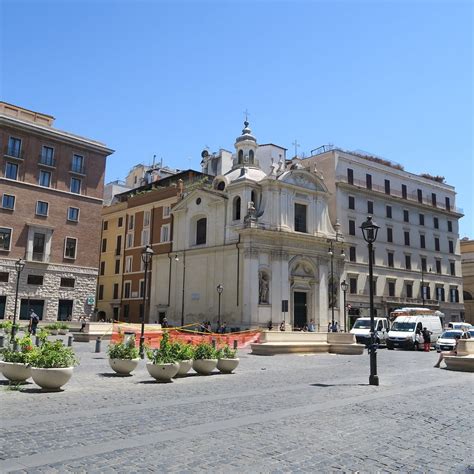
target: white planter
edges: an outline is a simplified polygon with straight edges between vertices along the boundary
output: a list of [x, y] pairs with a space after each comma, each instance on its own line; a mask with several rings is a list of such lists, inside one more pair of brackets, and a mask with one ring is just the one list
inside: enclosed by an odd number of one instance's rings
[[193, 364], [193, 360], [181, 360], [183, 361], [179, 361], [179, 369], [177, 375], [178, 376], [182, 376], [188, 373], [191, 368], [192, 368]]
[[21, 363], [17, 363], [1, 361], [0, 364], [0, 369], [4, 377], [11, 381], [17, 383], [26, 381], [27, 379], [31, 377], [31, 368], [29, 365]]
[[67, 335], [68, 331], [68, 329], [61, 329], [58, 331], [60, 335]]
[[236, 368], [239, 364], [240, 360], [239, 358], [231, 358], [233, 359], [226, 358], [223, 358], [219, 359], [217, 364], [217, 368], [220, 372], [228, 374], [232, 373], [232, 371], [236, 369]]
[[137, 366], [140, 360], [139, 358], [135, 359], [113, 359], [109, 358], [109, 363], [111, 368], [117, 373], [121, 375], [129, 375]]
[[154, 378], [159, 381], [167, 382], [171, 381], [171, 378], [175, 376], [178, 372], [179, 368], [179, 363], [175, 362], [176, 363], [157, 364], [149, 363], [145, 364], [150, 375]]
[[73, 374], [74, 367], [58, 368], [38, 368], [32, 367], [31, 370], [32, 377], [34, 382], [42, 388], [48, 390], [58, 390], [69, 381]]
[[197, 359], [193, 361], [193, 369], [198, 373], [201, 375], [208, 375], [216, 368], [217, 364], [217, 359]]

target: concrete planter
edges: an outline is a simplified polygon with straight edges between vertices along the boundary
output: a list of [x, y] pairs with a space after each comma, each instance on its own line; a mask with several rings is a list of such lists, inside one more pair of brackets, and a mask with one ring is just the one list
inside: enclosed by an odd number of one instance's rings
[[135, 359], [109, 359], [109, 363], [111, 368], [117, 373], [121, 375], [129, 375], [137, 366], [140, 360], [139, 358]]
[[61, 335], [67, 335], [68, 331], [68, 329], [61, 329], [57, 332]]
[[0, 361], [0, 369], [4, 377], [12, 382], [19, 383], [24, 382], [31, 377], [31, 368], [28, 364]]
[[58, 330], [48, 329], [46, 330], [52, 335], [58, 335], [59, 331]]
[[191, 360], [181, 360], [183, 361], [179, 361], [179, 369], [177, 375], [178, 376], [182, 376], [188, 373], [191, 369], [193, 365], [193, 361]]
[[198, 374], [203, 375], [209, 375], [216, 368], [218, 360], [216, 359], [197, 359], [193, 361], [193, 368]]
[[220, 360], [219, 358], [217, 365], [217, 369], [222, 373], [229, 374], [233, 372], [237, 367], [239, 365], [240, 359], [238, 358], [221, 358]]
[[74, 367], [58, 368], [38, 368], [32, 367], [31, 370], [32, 377], [34, 382], [42, 388], [48, 390], [58, 390], [69, 381], [73, 374]]
[[154, 378], [159, 381], [166, 382], [170, 382], [172, 378], [178, 373], [180, 366], [178, 362], [173, 363], [157, 364], [149, 363], [145, 364], [150, 375]]

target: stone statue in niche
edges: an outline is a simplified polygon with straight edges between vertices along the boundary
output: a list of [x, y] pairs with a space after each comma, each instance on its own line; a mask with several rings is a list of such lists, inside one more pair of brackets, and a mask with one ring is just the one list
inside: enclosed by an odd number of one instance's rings
[[268, 277], [264, 272], [260, 272], [259, 277], [259, 303], [262, 304], [268, 304], [269, 302], [268, 295], [269, 297], [269, 286]]

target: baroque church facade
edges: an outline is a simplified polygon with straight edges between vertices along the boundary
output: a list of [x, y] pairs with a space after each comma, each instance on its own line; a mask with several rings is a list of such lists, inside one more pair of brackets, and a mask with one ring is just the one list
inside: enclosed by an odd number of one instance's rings
[[[313, 319], [318, 330], [325, 330], [332, 317], [341, 325], [343, 312], [338, 295], [344, 263], [343, 240], [337, 227], [331, 224], [328, 207], [329, 194], [322, 175], [315, 169], [307, 169], [298, 164], [288, 165], [283, 149], [274, 145], [258, 145], [246, 121], [242, 133], [235, 141], [235, 153], [224, 152], [212, 157], [203, 154], [203, 170], [207, 170], [211, 157], [216, 174], [211, 187], [200, 187], [190, 192], [172, 209], [173, 221], [173, 247], [170, 253], [153, 257], [150, 305], [151, 320], [165, 317], [174, 325], [189, 324], [207, 320], [216, 325], [218, 318], [228, 326], [242, 329], [267, 326], [271, 320], [274, 326], [284, 321], [294, 327], [302, 327]], [[223, 288], [221, 295], [216, 290], [220, 284]], [[327, 250], [331, 241], [332, 255]]]

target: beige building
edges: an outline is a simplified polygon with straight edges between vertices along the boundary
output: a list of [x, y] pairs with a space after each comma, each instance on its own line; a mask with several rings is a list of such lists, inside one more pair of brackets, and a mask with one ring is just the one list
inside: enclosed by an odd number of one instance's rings
[[463, 281], [463, 290], [465, 313], [464, 321], [474, 324], [474, 240], [470, 240], [467, 238], [463, 238], [460, 243]]
[[408, 172], [400, 165], [375, 156], [333, 148], [329, 149], [323, 147], [311, 157], [299, 161], [305, 166], [311, 169], [317, 168], [324, 176], [324, 182], [331, 194], [329, 205], [332, 224], [339, 220], [345, 240], [346, 260], [344, 278], [349, 285], [346, 302], [351, 305], [352, 321], [360, 314], [367, 315], [369, 290], [367, 245], [363, 238], [360, 227], [369, 214], [381, 228], [374, 246], [375, 252], [374, 273], [375, 307], [378, 315], [386, 315], [399, 306], [425, 306], [442, 311], [445, 315], [445, 321], [460, 321], [464, 310], [458, 221], [464, 215], [456, 205], [456, 193], [454, 187], [444, 182], [444, 178], [427, 174], [418, 175]]

